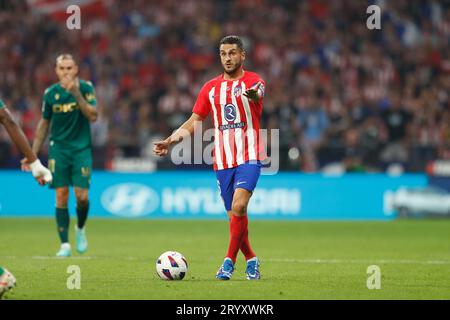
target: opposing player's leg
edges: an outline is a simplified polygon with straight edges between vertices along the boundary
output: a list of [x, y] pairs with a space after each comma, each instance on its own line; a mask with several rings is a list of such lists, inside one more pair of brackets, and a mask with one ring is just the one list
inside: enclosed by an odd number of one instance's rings
[[76, 200], [77, 223], [75, 227], [76, 231], [76, 246], [77, 252], [82, 253], [86, 252], [88, 245], [86, 234], [86, 223], [89, 211], [89, 202], [88, 193], [91, 181], [92, 163], [92, 154], [91, 149], [87, 148], [73, 154], [72, 178]]
[[14, 288], [16, 284], [16, 280], [12, 273], [7, 270], [7, 269], [0, 267], [0, 298], [1, 300], [4, 295], [4, 294], [13, 288]]
[[56, 190], [56, 205], [55, 214], [58, 234], [61, 242], [60, 248], [56, 255], [60, 257], [67, 257], [71, 255], [71, 247], [69, 241], [69, 233], [70, 217], [68, 207], [69, 187], [72, 183], [71, 182], [70, 170], [71, 164], [70, 152], [63, 150], [50, 144], [48, 166], [53, 175], [53, 180], [50, 187]]
[[60, 248], [56, 255], [56, 256], [61, 257], [67, 257], [71, 255], [71, 248], [68, 237], [69, 237], [69, 233], [70, 217], [68, 207], [69, 187], [57, 187], [56, 190], [56, 220], [58, 233], [61, 243]]
[[78, 218], [77, 223], [75, 226], [76, 234], [76, 249], [78, 253], [83, 253], [87, 251], [88, 244], [86, 235], [86, 231], [85, 224], [87, 219], [89, 208], [88, 189], [81, 188], [75, 187], [74, 190], [76, 198], [77, 206], [76, 204], [77, 218]]

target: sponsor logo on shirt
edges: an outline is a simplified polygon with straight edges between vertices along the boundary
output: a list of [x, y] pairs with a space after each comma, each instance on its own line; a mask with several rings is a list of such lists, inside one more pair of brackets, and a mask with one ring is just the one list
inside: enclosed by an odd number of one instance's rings
[[71, 102], [73, 103], [61, 104], [54, 104], [52, 109], [54, 113], [63, 113], [72, 112], [79, 108], [76, 102]]
[[234, 122], [236, 119], [237, 114], [236, 109], [236, 107], [232, 104], [228, 104], [224, 106], [224, 111], [225, 119], [229, 122]]
[[235, 97], [239, 97], [242, 93], [242, 88], [239, 84], [238, 86], [236, 86], [233, 93]]
[[242, 122], [238, 123], [234, 123], [230, 124], [222, 125], [219, 126], [219, 130], [224, 131], [224, 130], [233, 129], [241, 128], [245, 127], [245, 122]]

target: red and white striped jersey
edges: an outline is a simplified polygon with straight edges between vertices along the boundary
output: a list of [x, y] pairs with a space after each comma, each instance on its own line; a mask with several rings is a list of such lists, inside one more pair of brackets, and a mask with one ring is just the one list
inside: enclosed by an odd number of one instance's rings
[[244, 74], [239, 80], [225, 80], [221, 75], [207, 82], [202, 88], [192, 111], [204, 119], [211, 111], [215, 128], [214, 141], [214, 170], [219, 170], [232, 168], [249, 161], [263, 160], [266, 158], [264, 144], [260, 136], [260, 121], [263, 105], [263, 98], [257, 102], [253, 102], [248, 99], [242, 94], [247, 90], [261, 81], [260, 89], [264, 94], [265, 83], [258, 74], [244, 70]]

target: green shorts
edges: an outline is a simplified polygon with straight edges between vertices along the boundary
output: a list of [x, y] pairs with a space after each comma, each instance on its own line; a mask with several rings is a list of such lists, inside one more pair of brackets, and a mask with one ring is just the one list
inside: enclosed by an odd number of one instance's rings
[[49, 156], [48, 167], [53, 175], [53, 180], [49, 188], [56, 188], [69, 186], [73, 186], [85, 189], [89, 189], [91, 181], [92, 163], [92, 152], [91, 148], [74, 151], [60, 148], [53, 146], [49, 146]]

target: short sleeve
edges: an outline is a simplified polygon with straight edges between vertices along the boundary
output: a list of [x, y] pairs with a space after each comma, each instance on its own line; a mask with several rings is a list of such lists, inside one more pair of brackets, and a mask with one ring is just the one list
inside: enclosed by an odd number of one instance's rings
[[42, 105], [42, 115], [44, 119], [49, 120], [51, 119], [52, 115], [52, 105], [48, 102], [46, 93], [44, 95]]
[[83, 86], [83, 88], [82, 92], [83, 96], [89, 104], [95, 107], [96, 105], [97, 107], [97, 103], [95, 91], [93, 84], [89, 81], [87, 81], [85, 86]]
[[5, 108], [5, 106], [4, 102], [0, 99], [0, 109]]
[[258, 82], [261, 82], [261, 84], [258, 90], [262, 98], [266, 97], [265, 96], [265, 91], [266, 83], [262, 78], [258, 77], [252, 83], [251, 87], [256, 86]]
[[209, 94], [208, 89], [210, 86], [206, 84], [201, 89], [194, 106], [193, 109], [193, 113], [195, 113], [202, 117], [204, 120], [209, 113], [211, 108], [210, 107], [209, 97], [208, 94]]
[[263, 79], [260, 79], [261, 83], [261, 87], [260, 85], [259, 90], [261, 93], [261, 97], [263, 98], [265, 97], [265, 93], [266, 83]]

